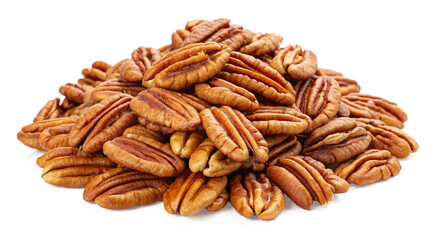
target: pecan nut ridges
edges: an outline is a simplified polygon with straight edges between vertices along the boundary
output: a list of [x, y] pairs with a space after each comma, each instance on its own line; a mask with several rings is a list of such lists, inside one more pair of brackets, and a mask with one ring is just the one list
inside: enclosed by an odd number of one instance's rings
[[258, 110], [246, 116], [252, 123], [263, 135], [294, 134], [298, 134], [304, 132], [313, 123], [310, 117], [295, 109], [294, 108], [277, 106], [261, 106]]
[[226, 81], [218, 78], [215, 78], [206, 83], [195, 84], [195, 92], [197, 96], [212, 104], [225, 105], [232, 107], [241, 111], [248, 112], [253, 112], [259, 108], [259, 104], [254, 94], [250, 92], [245, 89]]
[[169, 179], [160, 179], [153, 175], [121, 167], [118, 167], [107, 171], [94, 177], [86, 186], [83, 193], [84, 200], [89, 201], [93, 201], [103, 208], [116, 209], [123, 209], [130, 208], [141, 205], [146, 205], [163, 199], [163, 194], [171, 183]]
[[283, 39], [282, 37], [278, 35], [273, 33], [268, 33], [264, 34], [260, 33], [256, 33], [258, 34], [255, 34], [253, 39], [251, 43], [240, 48], [239, 51], [242, 53], [254, 56], [259, 56], [265, 54], [270, 53], [278, 49]]
[[365, 152], [359, 155], [356, 159], [352, 159], [348, 161], [341, 163], [334, 171], [338, 176], [342, 178], [351, 183], [358, 185], [370, 184], [382, 180], [386, 180], [393, 176], [398, 175], [401, 169], [401, 165], [397, 157], [391, 155], [390, 151], [384, 150], [372, 149]]
[[419, 147], [418, 143], [411, 137], [407, 134], [402, 131], [398, 128], [386, 125], [385, 123], [379, 120], [362, 118], [358, 118], [356, 119], [358, 126], [365, 128], [368, 132], [372, 139], [371, 143], [369, 148], [372, 148], [384, 150], [388, 150], [393, 155], [397, 157], [402, 158], [406, 157], [413, 152], [417, 151]]
[[59, 90], [60, 94], [64, 95], [66, 99], [78, 103], [83, 103], [85, 100], [85, 89], [80, 85], [79, 84], [67, 83], [59, 88]]
[[132, 99], [130, 105], [131, 109], [137, 113], [142, 118], [143, 118], [149, 122], [169, 128], [173, 129], [175, 131], [188, 131], [195, 130], [200, 125], [201, 121], [197, 110], [180, 97], [178, 93], [173, 91], [160, 88], [153, 87], [142, 92]]
[[338, 83], [334, 79], [327, 77], [316, 77], [315, 79], [311, 79], [304, 81], [300, 81], [295, 85], [296, 95], [296, 101], [295, 105], [305, 114], [311, 117], [313, 121], [312, 125], [305, 132], [309, 132], [326, 123], [336, 115], [339, 109], [341, 94]]
[[342, 96], [346, 95], [353, 92], [357, 93], [360, 91], [360, 87], [357, 81], [347, 78], [346, 78], [340, 73], [333, 70], [328, 69], [318, 68], [316, 72], [316, 75], [321, 76], [328, 76], [334, 78], [339, 84]]
[[248, 90], [253, 93], [260, 95], [279, 104], [291, 106], [295, 101], [295, 96], [296, 94], [291, 84], [278, 72], [265, 63], [260, 60], [248, 55], [233, 51], [227, 63], [221, 72], [216, 76]]
[[69, 147], [60, 147], [56, 148], [49, 150], [39, 157], [37, 158], [36, 162], [38, 166], [42, 168], [44, 167], [46, 163], [55, 158], [62, 156], [66, 156], [75, 155], [79, 153], [79, 150], [75, 148]]
[[203, 41], [207, 38], [215, 33], [219, 30], [223, 28], [225, 28], [229, 26], [230, 20], [225, 18], [220, 18], [212, 21], [203, 21], [191, 22], [195, 24], [195, 26], [191, 27], [190, 27], [186, 25], [187, 28], [191, 29], [191, 33], [186, 37], [181, 45], [181, 47], [183, 47], [193, 43], [198, 43]]
[[235, 210], [241, 215], [249, 218], [256, 215], [263, 220], [270, 220], [275, 218], [285, 209], [285, 199], [283, 194], [279, 187], [277, 186], [268, 179], [264, 173], [255, 173], [249, 172], [244, 174], [240, 172], [232, 177], [230, 183], [230, 201]]
[[254, 35], [251, 31], [247, 30], [243, 30], [243, 27], [238, 25], [232, 25], [227, 28], [222, 29], [217, 32], [211, 36], [206, 40], [203, 42], [217, 42], [228, 46], [229, 47], [234, 51], [238, 50], [239, 48], [252, 42], [253, 36]]
[[136, 114], [129, 109], [129, 103], [133, 96], [126, 94], [119, 94], [108, 98], [93, 106], [79, 118], [73, 128], [70, 132], [69, 141], [70, 146], [75, 147], [79, 145], [84, 139], [83, 146], [83, 150], [87, 152], [96, 152], [102, 149], [103, 143], [121, 135], [124, 130], [136, 122]]
[[154, 63], [161, 59], [161, 55], [159, 50], [149, 47], [145, 47], [141, 46], [133, 51], [131, 55], [132, 59], [136, 65], [141, 69], [142, 73], [144, 73], [154, 65]]
[[229, 58], [231, 49], [225, 45], [211, 42], [213, 43], [202, 43], [192, 44], [169, 53], [158, 61], [148, 70], [144, 74], [142, 82], [144, 86], [146, 82], [153, 79], [155, 86], [175, 90], [185, 90], [197, 83], [204, 82], [216, 75], [225, 65]]
[[304, 142], [303, 155], [309, 156], [325, 164], [339, 163], [349, 159], [354, 156], [363, 152], [369, 145], [371, 141], [371, 137], [364, 128], [357, 126], [357, 122], [353, 119], [345, 117], [333, 119], [324, 125], [314, 130]]
[[164, 208], [168, 213], [173, 214], [179, 213], [180, 215], [187, 216], [195, 214], [199, 212], [214, 202], [227, 185], [227, 177], [225, 176], [214, 178], [209, 178], [200, 173], [191, 173], [188, 171], [176, 178], [174, 182], [172, 183], [164, 194], [163, 199]]
[[221, 108], [213, 107], [201, 111], [200, 114], [203, 126], [209, 138], [222, 153], [237, 162], [244, 162], [248, 161], [265, 163], [268, 159], [268, 148], [267, 143], [262, 135], [242, 113], [227, 106], [222, 106]]
[[53, 149], [59, 147], [68, 147], [69, 145], [69, 133], [72, 128], [74, 125], [74, 123], [66, 123], [68, 124], [63, 124], [45, 129], [40, 135], [39, 140], [39, 144], [44, 150], [48, 150]]
[[124, 131], [122, 134], [122, 136], [129, 137], [132, 135], [138, 135], [146, 137], [149, 137], [161, 142], [165, 142], [165, 137], [159, 132], [152, 131], [141, 125], [137, 124], [136, 124], [124, 130]]
[[58, 98], [54, 98], [56, 99], [50, 100], [44, 105], [44, 106], [38, 113], [33, 120], [33, 122], [36, 122], [42, 120], [57, 118], [61, 117], [62, 113], [59, 105], [60, 99]]
[[351, 117], [360, 118], [377, 119], [383, 121], [385, 124], [399, 128], [403, 128], [406, 121], [407, 117], [406, 113], [402, 110], [394, 103], [386, 100], [382, 98], [370, 95], [356, 93], [352, 93], [342, 97], [342, 102], [350, 109]]
[[313, 77], [316, 72], [317, 68], [317, 60], [316, 56], [312, 51], [308, 50], [303, 50], [299, 44], [294, 46], [290, 45], [286, 47], [277, 51], [277, 52], [271, 63], [271, 66], [283, 75], [288, 74], [290, 78], [297, 80], [305, 80]]
[[104, 82], [97, 86], [92, 92], [91, 96], [93, 101], [98, 102], [99, 102], [109, 97], [122, 93], [128, 94], [134, 97], [134, 96], [138, 95], [141, 91], [145, 90], [147, 88], [143, 87], [140, 83], [131, 82], [127, 82], [119, 79], [113, 79]]
[[177, 155], [183, 158], [190, 158], [193, 152], [200, 144], [204, 139], [206, 135], [202, 132], [197, 131], [193, 132], [186, 132], [178, 131], [171, 135], [170, 140], [170, 145], [173, 152]]
[[[79, 79], [78, 82], [81, 85], [89, 85], [94, 87], [96, 86], [107, 79], [106, 77], [110, 75], [109, 70], [113, 67], [111, 65], [102, 61], [96, 61], [92, 64], [92, 68], [86, 68], [82, 70], [82, 74], [84, 78]], [[109, 73], [109, 74], [106, 75], [106, 73]]]
[[292, 135], [276, 135], [272, 136], [269, 136], [264, 139], [268, 142], [269, 150], [269, 159], [266, 166], [270, 166], [274, 165], [279, 158], [285, 158], [291, 156], [295, 156], [299, 155], [302, 149], [302, 144], [297, 140], [296, 136]]
[[152, 174], [161, 177], [170, 177], [177, 176], [185, 169], [185, 162], [179, 157], [173, 153], [169, 146], [158, 141], [152, 138], [136, 135], [132, 135], [134, 138], [125, 137], [121, 136], [105, 143], [103, 147], [103, 153], [113, 161], [123, 166], [143, 172]]
[[224, 188], [224, 189], [219, 195], [210, 205], [206, 207], [206, 210], [211, 211], [217, 211], [221, 209], [226, 205], [229, 200], [230, 197], [228, 192], [226, 188]]

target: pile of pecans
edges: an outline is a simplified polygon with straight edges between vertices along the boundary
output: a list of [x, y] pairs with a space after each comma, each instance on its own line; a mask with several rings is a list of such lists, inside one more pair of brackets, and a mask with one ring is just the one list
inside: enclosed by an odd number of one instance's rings
[[161, 48], [139, 47], [132, 52], [131, 57], [112, 65], [98, 60], [82, 71], [83, 77], [76, 83], [65, 84], [58, 89], [64, 98], [61, 103], [59, 98], [48, 101], [30, 124], [22, 128], [16, 138], [31, 148], [47, 151], [36, 160], [42, 171], [42, 177], [47, 183], [65, 187], [84, 187], [83, 198], [87, 201], [94, 201], [103, 208], [120, 209], [162, 201], [166, 211], [171, 214], [192, 215], [204, 209], [216, 212], [229, 202], [240, 215], [268, 220], [276, 218], [285, 208], [284, 193], [297, 205], [305, 209], [311, 209], [314, 200], [325, 206], [332, 201], [334, 193], [347, 193], [350, 184], [362, 185], [388, 179], [398, 174], [401, 168], [398, 158], [403, 158], [418, 150], [417, 142], [402, 131], [407, 115], [394, 103], [379, 97], [361, 93], [358, 83], [333, 70], [318, 68], [316, 54], [297, 45], [281, 47], [282, 37], [272, 33], [254, 33], [238, 25], [232, 25], [228, 19], [222, 18], [211, 21], [201, 20], [188, 21], [185, 28], [172, 33], [172, 43]]

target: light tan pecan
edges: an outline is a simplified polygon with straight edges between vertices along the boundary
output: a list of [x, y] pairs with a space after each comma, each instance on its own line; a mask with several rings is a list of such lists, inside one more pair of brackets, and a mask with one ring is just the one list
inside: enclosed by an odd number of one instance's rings
[[118, 167], [109, 170], [92, 178], [92, 179], [86, 186], [83, 193], [84, 200], [89, 201], [95, 201], [95, 203], [104, 208], [115, 209], [123, 209], [130, 208], [141, 205], [146, 205], [163, 199], [163, 194], [169, 186], [171, 182], [169, 178], [161, 179], [153, 175], [122, 167]]
[[239, 51], [242, 53], [254, 56], [261, 56], [261, 55], [270, 53], [278, 49], [283, 39], [282, 37], [274, 33], [268, 33], [264, 34], [260, 33], [256, 33], [258, 34], [255, 34], [251, 43], [240, 48]]
[[152, 131], [146, 128], [146, 127], [139, 124], [136, 124], [124, 130], [124, 131], [121, 136], [130, 137], [130, 135], [138, 135], [152, 138], [160, 142], [165, 142], [165, 137], [159, 132]]
[[81, 155], [81, 153], [77, 148], [67, 147], [59, 147], [57, 148], [56, 148], [49, 150], [39, 157], [37, 158], [36, 162], [39, 167], [43, 168], [47, 162], [48, 162], [58, 157], [73, 156], [77, 155]]
[[241, 87], [239, 87], [229, 82], [218, 78], [214, 78], [206, 83], [195, 84], [195, 94], [202, 99], [212, 104], [225, 105], [232, 107], [241, 111], [247, 112], [251, 112], [255, 111], [259, 108], [259, 104], [254, 94]]
[[280, 188], [268, 179], [264, 173], [256, 173], [248, 172], [246, 173], [238, 173], [232, 176], [230, 183], [230, 201], [235, 210], [241, 215], [245, 217], [250, 218], [256, 215], [263, 220], [271, 220], [276, 218], [285, 208], [285, 198]]
[[213, 107], [202, 110], [200, 114], [203, 126], [209, 138], [222, 153], [237, 162], [244, 162], [248, 161], [265, 163], [268, 159], [268, 148], [267, 143], [262, 135], [242, 113], [227, 106], [223, 106], [219, 108]]
[[191, 22], [189, 27], [186, 24], [186, 28], [190, 29], [190, 33], [184, 40], [180, 47], [182, 47], [186, 46], [190, 44], [197, 43], [201, 42], [221, 29], [229, 26], [230, 20], [225, 18], [220, 18], [212, 21], [199, 21]]
[[370, 144], [371, 138], [365, 129], [357, 126], [357, 123], [354, 119], [345, 117], [333, 119], [324, 125], [314, 130], [304, 142], [303, 155], [309, 156], [325, 164], [339, 163], [347, 160], [365, 151]]
[[291, 106], [295, 101], [295, 96], [296, 94], [291, 84], [286, 80], [274, 69], [260, 60], [248, 55], [233, 51], [227, 63], [221, 72], [216, 76], [248, 90], [253, 93], [258, 94], [279, 104]]
[[174, 153], [182, 158], [190, 158], [190, 157], [193, 152], [200, 144], [204, 139], [205, 137], [205, 133], [201, 131], [196, 131], [188, 132], [178, 131], [174, 133], [173, 133], [170, 138], [170, 144], [171, 148]]
[[145, 90], [147, 88], [143, 87], [140, 83], [132, 82], [127, 82], [120, 79], [112, 79], [114, 80], [109, 80], [102, 83], [96, 87], [95, 88], [92, 93], [92, 100], [96, 102], [99, 102], [111, 96], [116, 95], [122, 93], [128, 94], [134, 97], [134, 96], [138, 95], [141, 91]]
[[225, 176], [214, 178], [209, 178], [200, 173], [192, 173], [186, 170], [184, 173], [175, 179], [174, 183], [172, 183], [164, 194], [163, 199], [164, 208], [168, 213], [173, 214], [178, 213], [183, 216], [187, 216], [195, 214], [199, 212], [214, 202], [227, 185], [227, 177]]
[[185, 161], [173, 153], [169, 146], [152, 138], [133, 134], [128, 137], [121, 136], [105, 143], [103, 147], [103, 153], [113, 161], [128, 168], [155, 175], [161, 177], [172, 177], [177, 176], [185, 169]]
[[227, 28], [225, 28], [221, 29], [211, 36], [204, 41], [205, 42], [217, 42], [228, 46], [229, 47], [234, 51], [238, 50], [241, 47], [251, 43], [254, 35], [252, 32], [248, 30], [244, 30], [242, 26], [236, 25], [232, 25]]
[[312, 118], [312, 125], [305, 132], [310, 132], [322, 125], [326, 123], [336, 115], [339, 109], [341, 94], [338, 83], [333, 78], [323, 77], [317, 77], [304, 81], [300, 81], [295, 85], [296, 95], [296, 100], [295, 105], [305, 114]]
[[185, 90], [194, 84], [204, 82], [216, 75], [225, 65], [229, 58], [231, 49], [225, 45], [211, 42], [212, 43], [202, 43], [192, 44], [171, 52], [166, 55], [158, 61], [149, 69], [144, 74], [142, 83], [145, 87], [147, 81], [152, 80], [154, 81], [155, 86], [175, 90]]
[[78, 84], [68, 83], [64, 85], [62, 85], [59, 89], [59, 93], [65, 96], [65, 98], [71, 101], [78, 103], [83, 103], [85, 100], [85, 89], [80, 85]]
[[390, 151], [384, 150], [372, 149], [366, 151], [355, 158], [357, 159], [351, 159], [338, 165], [334, 171], [336, 175], [346, 180], [347, 182], [356, 184], [357, 185], [361, 185], [370, 184], [382, 180], [386, 180], [393, 176], [398, 175], [401, 169], [401, 165], [397, 157], [391, 155]]
[[308, 50], [302, 50], [300, 45], [291, 46], [293, 45], [289, 45], [284, 48], [279, 50], [278, 50], [276, 54], [271, 63], [271, 66], [283, 75], [288, 74], [290, 78], [297, 80], [305, 80], [313, 77], [316, 72], [317, 68], [317, 60], [316, 56], [312, 51]]
[[229, 200], [229, 194], [226, 188], [224, 188], [224, 189], [214, 201], [208, 206], [206, 208], [207, 211], [217, 211], [221, 209], [226, 205]]
[[360, 91], [360, 87], [357, 81], [347, 78], [346, 78], [339, 72], [337, 72], [333, 70], [321, 68], [317, 68], [316, 75], [321, 76], [328, 76], [333, 78], [339, 83], [342, 96], [346, 95], [353, 92], [357, 93]]
[[356, 119], [358, 126], [365, 128], [368, 132], [372, 139], [371, 143], [369, 148], [372, 148], [384, 150], [388, 150], [393, 155], [397, 157], [402, 158], [406, 157], [410, 154], [417, 151], [419, 147], [418, 143], [411, 137], [398, 128], [391, 126], [386, 125], [385, 123], [380, 120], [361, 118]]
[[56, 126], [47, 128], [43, 131], [41, 133], [39, 139], [39, 145], [45, 150], [50, 150], [59, 147], [68, 147], [69, 145], [69, 133], [75, 123], [65, 123], [67, 124], [63, 124]]
[[406, 121], [407, 120], [407, 116], [405, 112], [397, 106], [397, 104], [386, 100], [382, 98], [366, 94], [352, 93], [342, 97], [342, 102], [350, 109], [351, 117], [360, 118], [377, 119], [383, 121], [385, 124], [399, 128], [403, 128]]
[[38, 113], [33, 120], [33, 122], [37, 122], [37, 121], [49, 119], [58, 118], [62, 116], [62, 112], [59, 105], [60, 99], [58, 98], [54, 98], [56, 99], [50, 100], [44, 105], [44, 106]]

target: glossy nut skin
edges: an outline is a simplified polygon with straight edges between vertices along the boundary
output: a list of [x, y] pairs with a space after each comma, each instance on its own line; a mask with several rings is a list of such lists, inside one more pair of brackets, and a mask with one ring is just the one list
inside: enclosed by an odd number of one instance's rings
[[377, 119], [383, 121], [385, 124], [399, 128], [403, 128], [407, 118], [407, 114], [394, 103], [379, 97], [374, 96], [366, 94], [352, 93], [342, 97], [342, 102], [350, 109], [351, 117], [358, 118], [362, 118]]
[[134, 97], [134, 96], [138, 95], [141, 91], [147, 89], [140, 84], [141, 83], [129, 82], [119, 79], [112, 79], [114, 80], [109, 80], [102, 83], [97, 86], [92, 92], [91, 96], [93, 101], [98, 102], [99, 102], [109, 97], [122, 93], [128, 94]]
[[66, 123], [68, 124], [63, 124], [58, 126], [50, 127], [46, 129], [40, 134], [39, 141], [39, 145], [45, 150], [50, 150], [59, 147], [68, 147], [69, 145], [69, 133], [74, 125], [76, 123]]
[[267, 143], [262, 135], [242, 113], [227, 106], [223, 106], [219, 108], [213, 107], [204, 110], [199, 113], [202, 121], [203, 126], [209, 138], [222, 153], [237, 162], [244, 162], [248, 161], [265, 163], [268, 159], [268, 148]]
[[229, 200], [230, 196], [226, 188], [224, 188], [224, 189], [214, 201], [208, 206], [206, 208], [207, 211], [217, 211], [221, 209], [226, 205]]
[[153, 79], [155, 86], [167, 89], [178, 90], [185, 90], [194, 84], [204, 82], [216, 75], [225, 65], [229, 58], [231, 50], [229, 47], [218, 43], [198, 43], [189, 45], [171, 52], [166, 55], [158, 61], [149, 69], [145, 72], [142, 81], [143, 85], [148, 81]]
[[229, 26], [230, 20], [225, 18], [221, 18], [210, 21], [200, 21], [194, 22], [195, 24], [194, 26], [190, 26], [188, 27], [191, 31], [190, 33], [184, 40], [180, 47], [184, 47], [190, 44], [194, 43], [198, 43], [203, 41], [207, 38], [215, 33], [219, 30], [223, 28], [225, 28]]
[[249, 218], [256, 215], [263, 220], [271, 220], [276, 218], [285, 208], [285, 198], [280, 188], [268, 179], [264, 173], [255, 173], [250, 172], [246, 173], [238, 173], [232, 176], [230, 183], [230, 201], [235, 210], [241, 215]]
[[270, 53], [278, 49], [283, 39], [282, 37], [276, 34], [272, 33], [268, 33], [264, 34], [260, 33], [256, 33], [258, 34], [255, 34], [253, 39], [251, 43], [240, 48], [239, 51], [242, 53], [254, 56], [259, 56], [265, 54]]
[[182, 158], [189, 158], [192, 156], [191, 155], [204, 139], [206, 137], [204, 133], [199, 131], [190, 132], [186, 132], [178, 131], [171, 135], [170, 140], [170, 144], [171, 148], [174, 153]]
[[382, 180], [386, 180], [393, 176], [398, 175], [401, 169], [401, 165], [397, 157], [391, 155], [389, 151], [385, 150], [371, 149], [359, 155], [356, 159], [352, 159], [348, 161], [342, 163], [334, 170], [335, 174], [349, 182], [357, 185], [361, 185], [370, 184]]
[[188, 170], [181, 175], [172, 183], [164, 194], [163, 199], [163, 204], [166, 211], [171, 214], [175, 214], [178, 213], [183, 216], [188, 216], [196, 214], [214, 202], [227, 185], [227, 177], [225, 176], [214, 178], [205, 177], [202, 173], [191, 173]]
[[132, 138], [121, 136], [105, 143], [103, 147], [103, 153], [113, 161], [123, 166], [143, 172], [152, 174], [161, 177], [172, 177], [177, 176], [185, 169], [185, 162], [179, 157], [173, 153], [169, 146], [158, 141], [152, 138], [135, 135], [131, 135]]
[[62, 113], [59, 105], [60, 99], [58, 98], [54, 98], [56, 99], [49, 100], [41, 109], [35, 117], [34, 116], [33, 122], [36, 122], [42, 120], [57, 118], [61, 117]]
[[337, 72], [333, 70], [321, 68], [317, 68], [316, 75], [321, 76], [328, 76], [334, 78], [339, 84], [342, 96], [346, 95], [353, 92], [357, 93], [359, 92], [361, 88], [357, 81], [345, 77], [339, 72]]
[[317, 68], [317, 60], [316, 56], [312, 51], [308, 50], [302, 50], [300, 45], [291, 46], [293, 45], [289, 45], [282, 49], [278, 50], [276, 54], [271, 63], [271, 66], [283, 75], [288, 74], [290, 78], [297, 80], [305, 80], [313, 77], [316, 72]]
[[385, 123], [379, 120], [362, 118], [356, 118], [358, 126], [365, 128], [368, 132], [372, 139], [371, 143], [369, 148], [384, 150], [388, 150], [393, 155], [399, 158], [403, 158], [408, 156], [412, 153], [417, 151], [419, 147], [418, 143], [411, 137], [400, 129], [395, 127], [386, 125]]
[[353, 119], [345, 117], [333, 119], [324, 125], [314, 130], [304, 142], [303, 155], [311, 157], [325, 164], [339, 163], [347, 160], [365, 151], [370, 144], [371, 138], [365, 129], [357, 126], [357, 122]]
[[315, 79], [311, 79], [304, 81], [300, 81], [295, 85], [296, 95], [296, 100], [295, 105], [305, 114], [312, 118], [312, 125], [305, 131], [309, 133], [313, 131], [313, 130], [326, 123], [336, 115], [339, 109], [341, 94], [338, 83], [334, 79], [327, 77], [315, 77]]

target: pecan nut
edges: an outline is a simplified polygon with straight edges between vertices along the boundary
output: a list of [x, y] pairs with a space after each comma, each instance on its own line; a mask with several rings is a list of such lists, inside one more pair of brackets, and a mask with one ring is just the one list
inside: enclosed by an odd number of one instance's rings
[[[171, 50], [175, 50], [180, 48], [187, 36], [189, 36], [191, 32], [189, 30], [183, 29], [178, 29], [180, 30], [176, 30], [171, 36], [171, 40], [172, 42], [170, 46], [171, 46]], [[163, 49], [160, 49], [161, 53], [162, 52], [161, 50]]]
[[240, 48], [239, 51], [242, 53], [254, 56], [261, 56], [261, 55], [270, 53], [278, 49], [283, 39], [282, 37], [276, 34], [272, 33], [268, 33], [264, 34], [260, 33], [258, 33], [254, 35], [254, 36], [251, 43]]
[[316, 75], [321, 76], [328, 76], [334, 78], [338, 83], [340, 87], [341, 93], [342, 96], [346, 95], [350, 93], [358, 93], [360, 90], [360, 86], [357, 82], [357, 81], [347, 78], [346, 78], [340, 73], [333, 70], [328, 69], [318, 68], [316, 72]]
[[123, 60], [119, 68], [120, 74], [120, 78], [125, 81], [132, 82], [139, 82], [141, 81], [143, 77], [143, 73], [140, 68], [132, 59], [128, 58]]
[[300, 80], [305, 80], [313, 77], [316, 72], [317, 68], [317, 60], [316, 56], [312, 51], [308, 50], [302, 50], [300, 45], [291, 46], [293, 45], [289, 45], [282, 49], [278, 50], [276, 54], [271, 63], [271, 66], [283, 75], [288, 74], [291, 79]]
[[302, 149], [302, 144], [298, 140], [296, 136], [292, 135], [276, 135], [272, 136], [267, 136], [265, 139], [268, 144], [269, 148], [269, 159], [266, 166], [273, 166], [279, 158], [284, 158], [292, 156], [296, 156], [299, 155]]
[[178, 131], [171, 135], [170, 140], [170, 144], [171, 148], [174, 153], [182, 158], [190, 158], [193, 152], [200, 144], [204, 139], [206, 135], [202, 132], [197, 131], [193, 132], [184, 132]]
[[39, 145], [45, 150], [50, 150], [59, 147], [68, 147], [69, 145], [69, 133], [73, 127], [75, 123], [66, 123], [68, 124], [63, 124], [56, 126], [47, 128], [40, 134], [39, 141]]
[[145, 47], [141, 46], [133, 51], [131, 55], [132, 59], [136, 65], [140, 68], [141, 72], [144, 73], [154, 65], [157, 61], [161, 59], [161, 54], [159, 50], [149, 47]]
[[226, 45], [232, 49], [234, 51], [238, 50], [239, 49], [243, 46], [248, 44], [252, 42], [253, 36], [254, 35], [251, 31], [247, 30], [244, 30], [242, 26], [236, 25], [232, 25], [227, 28], [224, 28], [218, 31], [214, 34], [208, 38], [203, 42], [215, 42], [220, 43]]
[[60, 99], [58, 98], [54, 98], [56, 99], [50, 100], [44, 105], [44, 106], [38, 113], [33, 120], [33, 122], [36, 122], [42, 120], [57, 118], [61, 117], [62, 113], [59, 105]]
[[53, 159], [57, 158], [57, 157], [74, 156], [79, 154], [79, 150], [77, 148], [67, 147], [60, 147], [56, 148], [49, 150], [39, 157], [37, 158], [36, 162], [39, 167], [43, 168], [47, 162], [51, 161]]
[[91, 68], [86, 68], [82, 70], [82, 72], [83, 78], [82, 78], [78, 80], [78, 84], [83, 85], [87, 85], [92, 86], [94, 87], [98, 85], [102, 82], [106, 80], [107, 75], [106, 74], [112, 67], [111, 65], [105, 62], [101, 61], [96, 61], [92, 64]]
[[63, 95], [67, 99], [70, 101], [72, 101], [78, 103], [83, 103], [85, 100], [85, 89], [80, 85], [79, 84], [67, 83], [59, 88], [59, 93]]
[[124, 131], [122, 134], [122, 136], [129, 137], [132, 135], [138, 135], [146, 137], [149, 137], [161, 142], [165, 142], [165, 137], [159, 132], [152, 131], [141, 125], [137, 124], [136, 124], [124, 130]]
[[229, 200], [230, 197], [228, 192], [226, 188], [224, 188], [224, 189], [214, 201], [208, 206], [206, 208], [207, 211], [217, 211], [221, 209], [226, 205]]
[[[193, 22], [187, 26], [186, 24], [186, 27], [191, 30], [190, 34], [186, 37], [180, 47], [182, 47], [186, 46], [190, 44], [197, 43], [201, 42], [215, 33], [219, 30], [223, 28], [225, 28], [229, 26], [230, 20], [225, 18], [220, 18], [212, 21], [207, 21], [201, 20]], [[189, 25], [193, 24], [193, 26]]]
[[103, 82], [99, 85], [92, 91], [92, 95], [91, 96], [93, 101], [98, 102], [99, 102], [109, 97], [122, 93], [128, 94], [134, 97], [134, 96], [138, 95], [141, 91], [145, 90], [147, 88], [143, 87], [140, 83], [131, 82], [127, 82], [120, 79], [114, 79]]

